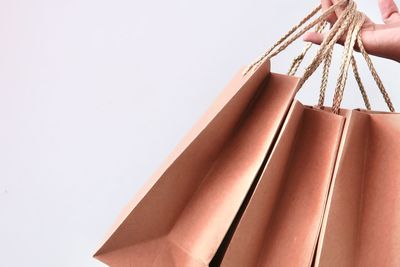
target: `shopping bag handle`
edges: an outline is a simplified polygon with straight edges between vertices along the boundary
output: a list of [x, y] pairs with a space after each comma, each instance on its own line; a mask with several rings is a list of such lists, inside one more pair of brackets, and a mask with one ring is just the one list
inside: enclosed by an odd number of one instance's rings
[[[324, 60], [323, 66], [322, 77], [321, 79], [319, 97], [317, 107], [322, 108], [324, 105], [326, 92], [328, 81], [329, 71], [332, 59], [333, 47], [328, 50], [328, 51]], [[358, 70], [357, 64], [354, 55], [351, 58], [351, 63], [354, 77], [358, 85], [358, 87], [363, 99], [366, 110], [371, 110], [371, 105], [364, 86], [360, 77]], [[292, 63], [287, 74], [293, 76], [295, 75], [299, 67], [313, 44], [312, 42], [308, 42], [301, 53], [293, 59]], [[326, 27], [328, 23], [325, 21], [321, 21], [316, 27], [315, 32], [322, 33]]]
[[[353, 0], [343, 0], [336, 3], [323, 12], [320, 16], [307, 24], [308, 21], [321, 10], [321, 4], [313, 10], [296, 25], [292, 28], [258, 59], [248, 66], [243, 73], [244, 76], [251, 70], [258, 68], [264, 61], [268, 60], [278, 54], [305, 33], [313, 27], [322, 27], [328, 16], [334, 12], [337, 7], [346, 5], [341, 15], [333, 25], [324, 39], [311, 63], [307, 66], [299, 81], [299, 90], [305, 82], [315, 71], [323, 61], [325, 61], [319, 101], [319, 105], [323, 105], [325, 94], [328, 73], [331, 60], [333, 47], [339, 39], [346, 33], [350, 36], [345, 47], [340, 70], [340, 74], [336, 85], [333, 106], [333, 112], [337, 113], [340, 107], [347, 78], [347, 73], [349, 65], [351, 64], [365, 102], [367, 109], [370, 109], [370, 104], [360, 78], [355, 60], [353, 56], [354, 45], [357, 44], [380, 91], [381, 92], [390, 111], [394, 112], [394, 108], [389, 96], [366, 51], [362, 43], [360, 32], [361, 27], [364, 20], [364, 15], [356, 9], [356, 5]], [[298, 67], [299, 63], [294, 62], [293, 70]], [[304, 28], [300, 28], [305, 24]]]
[[389, 95], [386, 90], [383, 84], [381, 79], [378, 74], [375, 68], [369, 55], [366, 51], [362, 41], [361, 34], [360, 32], [357, 36], [357, 43], [358, 47], [366, 62], [369, 70], [382, 95], [388, 107], [391, 112], [395, 112], [395, 109]]
[[357, 10], [354, 3], [354, 8], [351, 9], [349, 13], [343, 15], [348, 16], [351, 21], [347, 34], [346, 40], [344, 45], [344, 49], [341, 66], [340, 67], [340, 72], [336, 86], [332, 107], [333, 113], [338, 113], [340, 108], [347, 78], [348, 68], [352, 64], [356, 79], [360, 87], [366, 106], [368, 103], [367, 109], [370, 108], [369, 102], [367, 98], [365, 90], [361, 82], [356, 63], [353, 55], [355, 46], [357, 44], [361, 53], [362, 54], [373, 77], [390, 111], [395, 113], [395, 110], [390, 98], [373, 64], [371, 59], [365, 49], [361, 37], [361, 29], [365, 20], [365, 15]]
[[365, 21], [365, 17], [363, 13], [359, 12], [355, 9], [348, 15], [351, 17], [351, 23], [347, 32], [346, 40], [345, 40], [343, 53], [342, 60], [340, 67], [339, 77], [338, 78], [333, 99], [332, 109], [334, 113], [338, 113], [343, 97], [345, 86], [347, 79], [348, 69], [351, 63], [351, 59], [353, 58], [353, 54], [354, 48], [357, 38], [360, 34], [361, 28]]
[[[259, 66], [265, 61], [280, 53], [282, 51], [301, 36], [315, 26], [321, 22], [326, 20], [335, 10], [338, 7], [348, 3], [351, 0], [342, 0], [329, 7], [327, 10], [326, 10], [318, 17], [314, 20], [306, 24], [309, 20], [313, 17], [323, 8], [319, 5], [303, 18], [299, 23], [294, 26], [284, 35], [277, 41], [266, 51], [256, 60], [252, 63], [243, 71], [243, 75], [246, 75], [250, 70], [255, 69]], [[307, 24], [301, 30], [294, 35], [293, 34], [304, 25]]]

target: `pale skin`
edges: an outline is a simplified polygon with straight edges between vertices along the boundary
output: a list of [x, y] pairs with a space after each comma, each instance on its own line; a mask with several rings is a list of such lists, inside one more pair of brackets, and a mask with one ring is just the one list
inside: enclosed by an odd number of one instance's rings
[[[400, 63], [400, 15], [398, 7], [394, 1], [395, 0], [378, 0], [380, 10], [383, 23], [375, 23], [367, 17], [361, 31], [361, 35], [364, 46], [366, 50], [369, 54], [393, 60]], [[304, 35], [304, 40], [312, 43], [319, 44], [323, 41], [323, 35], [315, 32], [309, 32]], [[324, 10], [339, 0], [321, 0], [321, 4]], [[335, 13], [330, 16], [328, 20], [331, 24], [335, 22], [343, 9], [338, 9]], [[342, 38], [339, 43], [343, 44], [345, 38]]]

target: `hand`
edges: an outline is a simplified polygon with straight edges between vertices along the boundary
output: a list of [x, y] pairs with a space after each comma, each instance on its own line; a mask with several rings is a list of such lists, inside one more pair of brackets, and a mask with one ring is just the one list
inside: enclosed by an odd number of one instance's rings
[[[368, 53], [377, 56], [394, 60], [400, 63], [400, 15], [398, 7], [393, 0], [379, 0], [379, 7], [384, 24], [378, 24], [371, 21], [372, 20], [367, 17], [361, 31], [361, 37], [365, 48]], [[324, 37], [323, 35], [315, 32], [309, 32], [304, 35], [303, 40], [317, 44], [321, 44]], [[328, 18], [330, 25], [334, 23], [343, 10], [344, 9], [338, 10]], [[324, 10], [339, 0], [321, 0], [321, 4]], [[344, 43], [344, 37], [338, 42], [342, 44]]]

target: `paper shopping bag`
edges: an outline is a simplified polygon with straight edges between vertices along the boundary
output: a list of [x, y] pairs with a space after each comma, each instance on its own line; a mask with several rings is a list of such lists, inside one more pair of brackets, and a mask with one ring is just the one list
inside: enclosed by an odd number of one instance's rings
[[244, 76], [239, 72], [204, 116], [175, 150], [146, 187], [128, 206], [122, 214], [105, 242], [94, 256], [110, 266], [160, 266], [164, 267], [175, 266], [208, 266], [230, 226], [257, 174], [263, 161], [274, 142], [297, 89], [298, 78], [269, 73], [269, 61], [265, 61], [260, 67]]
[[389, 267], [400, 266], [400, 118], [400, 114], [367, 112], [354, 110], [349, 112], [339, 153], [326, 213], [317, 252], [316, 262], [315, 266], [322, 267], [338, 266], [343, 267], [370, 267], [374, 266]]
[[291, 108], [281, 132], [255, 190], [231, 239], [221, 263], [223, 267], [263, 266], [268, 267], [307, 267], [311, 265], [319, 233], [328, 192], [345, 118], [327, 111], [305, 106], [296, 100]]

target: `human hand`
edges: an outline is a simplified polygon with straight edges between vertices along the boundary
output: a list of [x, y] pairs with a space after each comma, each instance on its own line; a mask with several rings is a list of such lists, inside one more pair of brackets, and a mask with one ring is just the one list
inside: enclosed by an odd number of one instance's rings
[[[393, 0], [379, 0], [379, 7], [384, 24], [379, 24], [375, 23], [367, 17], [361, 31], [361, 37], [365, 48], [368, 53], [377, 56], [394, 60], [400, 63], [400, 15], [398, 7]], [[324, 38], [323, 34], [313, 32], [309, 32], [304, 35], [303, 40], [317, 44], [321, 44]], [[343, 11], [343, 9], [339, 9], [327, 19], [331, 25], [334, 23]], [[321, 4], [324, 10], [328, 8], [339, 0], [321, 0]], [[338, 43], [343, 44], [345, 39], [343, 37]]]

